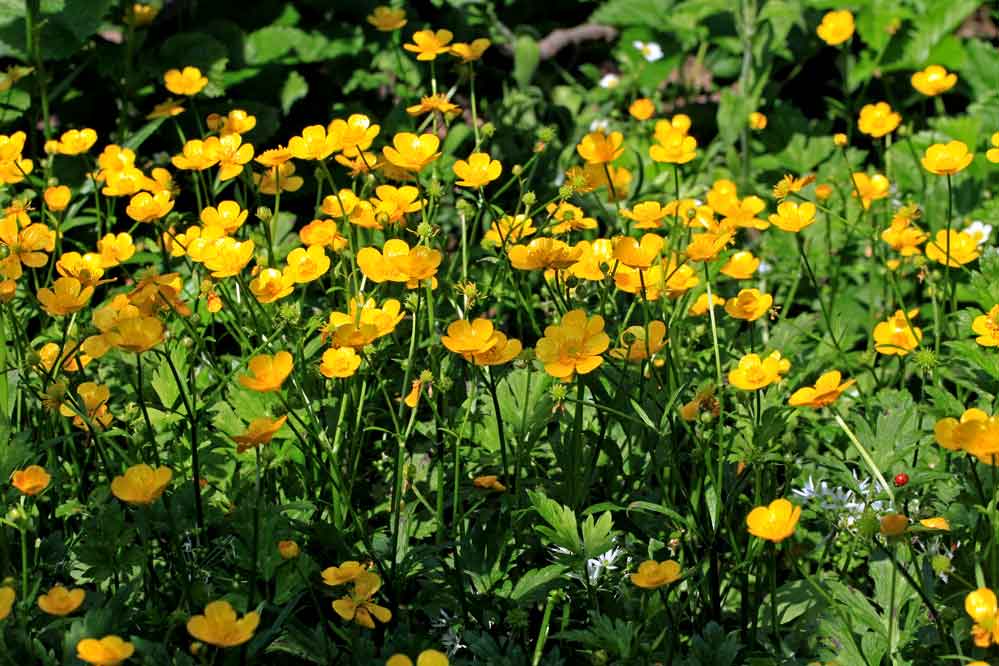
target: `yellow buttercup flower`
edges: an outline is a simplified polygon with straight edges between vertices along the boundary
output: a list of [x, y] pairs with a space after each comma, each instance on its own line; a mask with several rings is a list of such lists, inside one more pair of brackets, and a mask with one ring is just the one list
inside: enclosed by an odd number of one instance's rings
[[678, 562], [671, 560], [660, 562], [648, 559], [640, 564], [636, 573], [630, 574], [629, 577], [633, 584], [644, 589], [657, 589], [679, 580], [681, 568]]
[[117, 636], [110, 635], [99, 639], [83, 639], [77, 643], [77, 658], [95, 666], [116, 666], [126, 660], [134, 654], [134, 646], [130, 643]]
[[457, 115], [461, 112], [461, 108], [457, 105], [451, 102], [444, 94], [438, 93], [438, 94], [422, 97], [419, 103], [406, 108], [407, 113], [412, 116], [417, 116], [435, 111], [447, 116]]
[[735, 298], [731, 298], [725, 301], [725, 310], [731, 317], [748, 321], [754, 321], [765, 315], [771, 308], [773, 304], [773, 299], [772, 295], [760, 292], [757, 288], [751, 289], [742, 289]]
[[451, 45], [449, 52], [452, 55], [461, 59], [463, 63], [468, 63], [480, 60], [484, 53], [491, 45], [491, 40], [484, 38], [478, 38], [469, 43], [456, 42]]
[[202, 262], [207, 269], [211, 271], [212, 277], [218, 279], [237, 275], [244, 269], [254, 254], [255, 248], [253, 240], [238, 241], [231, 237], [226, 236], [215, 240], [206, 248], [206, 253], [202, 258]]
[[120, 500], [132, 505], [148, 505], [160, 498], [165, 491], [173, 477], [172, 471], [166, 467], [153, 468], [144, 464], [139, 464], [128, 468], [123, 476], [116, 476], [112, 481], [111, 486], [112, 494]]
[[663, 125], [664, 130], [660, 131], [660, 124], [665, 121], [660, 121], [657, 125], [655, 135], [656, 142], [650, 149], [650, 155], [654, 161], [663, 163], [678, 164], [684, 164], [693, 160], [696, 156], [697, 140], [686, 134], [686, 129], [680, 130], [670, 125]]
[[604, 331], [604, 320], [599, 314], [589, 318], [581, 308], [565, 313], [560, 324], [547, 326], [543, 336], [537, 343], [535, 353], [549, 375], [566, 382], [572, 380], [575, 374], [587, 374], [599, 367], [603, 361], [601, 354], [609, 348], [610, 339]]
[[897, 355], [904, 356], [917, 347], [923, 336], [921, 328], [917, 327], [910, 327], [909, 322], [918, 315], [918, 308], [907, 313], [899, 309], [887, 320], [877, 324], [872, 334], [876, 344], [874, 349], [879, 353], [887, 355]]
[[967, 145], [960, 141], [955, 140], [944, 144], [934, 144], [927, 148], [921, 161], [924, 168], [935, 175], [953, 175], [965, 169], [973, 160], [974, 154], [969, 152]]
[[39, 607], [44, 613], [55, 616], [66, 616], [77, 610], [84, 602], [86, 594], [84, 590], [80, 588], [70, 590], [59, 584], [50, 589], [47, 593], [40, 595], [37, 602]]
[[926, 245], [925, 250], [926, 257], [949, 268], [956, 268], [976, 260], [981, 254], [980, 246], [975, 238], [970, 234], [963, 231], [959, 232], [954, 230], [942, 230], [937, 232], [933, 241]]
[[740, 280], [750, 279], [759, 267], [762, 261], [753, 255], [751, 251], [740, 251], [733, 254], [723, 266], [720, 270], [722, 274], [733, 279]]
[[60, 212], [66, 209], [71, 199], [72, 194], [70, 189], [64, 185], [54, 186], [46, 188], [43, 194], [43, 199], [47, 207], [54, 212]]
[[6, 586], [0, 586], [0, 621], [1, 621], [8, 617], [13, 607], [16, 596], [16, 592], [12, 587]]
[[813, 386], [800, 388], [791, 395], [788, 404], [792, 406], [805, 406], [812, 407], [817, 409], [832, 404], [851, 386], [855, 383], [855, 380], [848, 380], [841, 383], [841, 375], [839, 371], [834, 370], [822, 374]]
[[550, 229], [551, 233], [557, 235], [575, 231], [594, 229], [598, 226], [596, 219], [587, 216], [578, 206], [563, 201], [558, 203], [552, 203], [546, 206], [546, 211], [552, 221], [557, 222]]
[[987, 160], [992, 163], [999, 163], [999, 132], [997, 132], [992, 134], [990, 141], [992, 147], [987, 151], [986, 156]]
[[994, 305], [987, 314], [977, 316], [972, 323], [972, 329], [978, 336], [975, 341], [980, 345], [987, 347], [994, 347], [999, 346], [999, 305]]
[[709, 303], [711, 307], [724, 306], [727, 301], [713, 292], [709, 301], [708, 293], [701, 293], [688, 310], [688, 314], [692, 316], [702, 316], [708, 313]]
[[793, 534], [801, 514], [801, 507], [796, 506], [786, 499], [781, 498], [771, 502], [768, 506], [760, 506], [755, 508], [748, 514], [746, 521], [749, 532], [754, 536], [775, 543], [779, 543]]
[[875, 174], [869, 177], [866, 173], [857, 172], [852, 175], [854, 186], [851, 196], [855, 198], [859, 195], [864, 209], [869, 209], [871, 204], [875, 200], [885, 199], [890, 194], [890, 183], [884, 175], [880, 174]]
[[502, 173], [502, 164], [497, 160], [493, 160], [489, 154], [484, 152], [477, 152], [470, 155], [468, 160], [457, 160], [453, 166], [453, 171], [459, 179], [456, 184], [463, 187], [480, 188], [497, 179]]
[[78, 279], [70, 277], [59, 277], [53, 284], [52, 289], [46, 288], [39, 289], [36, 295], [44, 310], [53, 317], [66, 315], [80, 310], [89, 302], [94, 290], [93, 286], [83, 287]]
[[354, 375], [359, 367], [361, 362], [361, 358], [352, 347], [341, 347], [327, 350], [323, 354], [319, 368], [321, 374], [328, 378], [346, 378]]
[[207, 119], [206, 123], [209, 129], [213, 131], [218, 131], [220, 135], [235, 134], [244, 134], [252, 130], [257, 125], [257, 118], [246, 111], [241, 109], [232, 109], [224, 116], [217, 114], [210, 114]]
[[362, 248], [357, 255], [357, 263], [363, 274], [369, 279], [377, 283], [389, 281], [406, 283], [408, 289], [416, 289], [427, 280], [432, 280], [431, 286], [436, 286], [435, 276], [442, 259], [441, 252], [423, 245], [410, 248], [406, 242], [399, 239], [386, 240], [382, 252], [373, 247]]
[[239, 377], [239, 381], [242, 386], [250, 390], [260, 392], [270, 392], [279, 390], [281, 386], [293, 369], [293, 357], [288, 351], [280, 351], [272, 356], [265, 354], [258, 355], [251, 358], [248, 364], [248, 374]]
[[336, 136], [327, 132], [327, 128], [321, 125], [312, 125], [303, 129], [301, 134], [293, 137], [289, 140], [288, 149], [294, 158], [308, 160], [324, 160], [335, 152], [340, 150], [341, 146]]
[[252, 420], [242, 434], [230, 436], [237, 444], [237, 453], [242, 453], [249, 449], [268, 444], [282, 427], [287, 420], [287, 414], [275, 419], [268, 417], [259, 417]]
[[957, 75], [953, 73], [949, 73], [944, 67], [937, 65], [930, 65], [923, 70], [915, 73], [911, 77], [912, 86], [919, 92], [927, 96], [936, 96], [953, 88], [957, 81]]
[[937, 516], [939, 517], [931, 517], [919, 520], [920, 525], [928, 529], [934, 530], [947, 531], [951, 530], [949, 522], [946, 518]]
[[81, 130], [72, 129], [65, 132], [61, 135], [58, 141], [58, 153], [65, 155], [78, 155], [87, 152], [94, 144], [98, 138], [96, 132], [92, 129], [86, 128]]
[[326, 568], [321, 573], [324, 584], [334, 587], [355, 581], [368, 570], [357, 561], [345, 561], [341, 565]]
[[999, 610], [996, 595], [990, 588], [981, 587], [967, 594], [965, 600], [965, 611], [973, 620], [972, 637], [975, 645], [981, 648], [986, 648], [993, 644], [999, 644]]
[[653, 100], [646, 98], [638, 98], [627, 108], [630, 115], [637, 120], [642, 121], [650, 119], [655, 114], [655, 106]]
[[486, 352], [500, 342], [492, 322], [484, 318], [479, 318], [470, 322], [466, 320], [458, 320], [448, 325], [447, 334], [441, 337], [442, 344], [453, 353], [460, 354], [468, 358], [473, 354]]
[[394, 135], [392, 145], [382, 148], [383, 155], [388, 162], [403, 170], [413, 173], [417, 173], [440, 156], [439, 148], [440, 140], [436, 135], [428, 134], [417, 135], [412, 133], [401, 132]]
[[127, 215], [137, 222], [152, 222], [163, 217], [173, 209], [174, 202], [169, 192], [164, 191], [153, 194], [146, 192], [139, 192], [132, 197], [126, 210]]
[[381, 130], [380, 126], [372, 123], [369, 117], [363, 114], [351, 114], [346, 120], [340, 119], [335, 119], [327, 126], [327, 134], [332, 137], [335, 143], [345, 157], [352, 158], [358, 157], [368, 149]]
[[178, 95], [193, 96], [199, 93], [207, 86], [209, 81], [197, 67], [188, 66], [181, 70], [175, 69], [171, 69], [166, 72], [164, 76], [164, 82], [169, 92]]
[[613, 250], [613, 258], [628, 267], [638, 269], [646, 269], [652, 266], [659, 258], [665, 243], [664, 237], [650, 233], [643, 236], [640, 240], [630, 237], [620, 237], [614, 241]]
[[297, 192], [303, 185], [305, 181], [302, 177], [295, 175], [296, 169], [295, 165], [289, 161], [269, 169], [262, 174], [252, 173], [253, 182], [262, 194], [275, 195], [279, 192]]
[[585, 135], [576, 147], [577, 152], [588, 164], [606, 164], [612, 162], [622, 155], [624, 151], [623, 145], [623, 135], [619, 132], [613, 132], [609, 135], [602, 131], [594, 131]]
[[232, 647], [244, 644], [252, 638], [260, 622], [260, 615], [253, 611], [246, 613], [243, 617], [238, 619], [235, 611], [227, 601], [221, 600], [209, 603], [206, 607], [203, 615], [194, 615], [188, 621], [186, 626], [189, 634], [196, 639], [213, 646], [224, 648]]
[[631, 209], [623, 208], [620, 211], [621, 216], [633, 221], [635, 229], [653, 229], [662, 228], [664, 220], [668, 217], [673, 215], [668, 208], [655, 201], [636, 203]]
[[782, 375], [787, 373], [790, 368], [790, 362], [782, 358], [780, 353], [775, 351], [763, 360], [755, 352], [744, 356], [740, 360], [737, 367], [728, 373], [728, 382], [737, 388], [744, 390], [757, 390], [778, 382], [782, 379]]
[[277, 546], [280, 556], [285, 560], [289, 560], [297, 558], [300, 554], [300, 547], [294, 540], [280, 540]]
[[424, 61], [430, 61], [435, 60], [437, 56], [448, 52], [453, 35], [449, 30], [443, 29], [435, 31], [429, 30], [424, 30], [414, 33], [412, 37], [413, 43], [407, 43], [403, 45], [404, 49], [417, 54], [417, 60]]
[[407, 22], [405, 9], [400, 8], [394, 8], [386, 6], [377, 6], [367, 18], [368, 23], [375, 27], [378, 31], [389, 32], [402, 28]]
[[331, 264], [330, 258], [326, 255], [324, 247], [319, 245], [313, 245], [306, 248], [295, 248], [289, 254], [286, 260], [287, 264], [284, 273], [298, 284], [304, 284], [315, 280], [328, 272]]
[[350, 594], [333, 602], [332, 607], [343, 620], [352, 621], [361, 626], [370, 629], [375, 627], [374, 620], [376, 619], [383, 624], [389, 622], [392, 617], [391, 611], [373, 602], [373, 597], [381, 587], [381, 578], [373, 572], [363, 571], [354, 581], [353, 589]]
[[340, 233], [337, 223], [328, 219], [314, 219], [298, 232], [299, 238], [308, 247], [314, 245], [331, 248], [334, 252], [338, 252], [346, 247], [349, 243], [347, 238]]
[[756, 111], [749, 113], [748, 120], [748, 124], [751, 129], [758, 131], [765, 129], [767, 127], [768, 121], [767, 117], [762, 113]]
[[533, 225], [532, 220], [522, 213], [515, 216], [506, 215], [498, 220], [494, 220], [489, 229], [484, 235], [482, 241], [483, 245], [504, 246], [510, 243], [515, 243], [526, 237], [534, 234], [537, 230]]
[[816, 206], [810, 202], [799, 203], [788, 201], [778, 204], [777, 213], [769, 215], [769, 223], [785, 231], [796, 233], [809, 226], [815, 222]]
[[38, 494], [48, 487], [51, 477], [43, 467], [38, 465], [32, 465], [22, 470], [18, 470], [13, 473], [11, 479], [12, 485], [24, 495], [33, 496]]
[[610, 355], [615, 358], [627, 360], [631, 362], [638, 362], [652, 357], [664, 348], [667, 342], [666, 337], [667, 328], [664, 322], [657, 320], [649, 321], [647, 326], [638, 325], [630, 326], [621, 333], [620, 338], [621, 347], [611, 350]]
[[834, 46], [844, 43], [853, 35], [855, 27], [854, 15], [849, 10], [838, 10], [826, 13], [817, 29], [817, 33], [820, 38], [829, 45]]
[[193, 139], [186, 142], [183, 147], [181, 154], [172, 157], [171, 162], [177, 169], [184, 170], [202, 171], [218, 164], [220, 157], [218, 139], [210, 136], [208, 140]]
[[289, 295], [293, 292], [296, 279], [286, 271], [282, 271], [274, 268], [264, 268], [249, 282], [249, 289], [260, 303], [272, 303]]
[[896, 129], [901, 122], [901, 116], [893, 110], [887, 102], [880, 102], [875, 104], [867, 104], [862, 107], [859, 115], [858, 128], [861, 132], [875, 138], [883, 137]]
[[565, 269], [577, 262], [582, 256], [582, 247], [571, 247], [566, 243], [556, 239], [542, 237], [533, 239], [527, 244], [518, 244], [509, 247], [507, 253], [512, 266], [520, 270]]

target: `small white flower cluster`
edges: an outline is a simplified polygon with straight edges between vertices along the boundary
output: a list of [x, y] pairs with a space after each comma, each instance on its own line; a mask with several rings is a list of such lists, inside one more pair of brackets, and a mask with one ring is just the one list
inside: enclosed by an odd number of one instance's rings
[[873, 499], [876, 492], [875, 486], [870, 479], [860, 479], [854, 471], [857, 491], [839, 486], [834, 487], [824, 480], [816, 484], [811, 476], [802, 488], [792, 490], [793, 494], [803, 500], [816, 503], [821, 510], [831, 511], [841, 515], [841, 524], [848, 528], [852, 528], [868, 509], [880, 514], [890, 509], [887, 502]]

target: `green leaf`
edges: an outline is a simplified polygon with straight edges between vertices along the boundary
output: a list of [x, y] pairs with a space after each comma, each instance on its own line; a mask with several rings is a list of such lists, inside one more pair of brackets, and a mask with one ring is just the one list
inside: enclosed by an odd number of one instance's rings
[[969, 83], [979, 101], [987, 98], [999, 96], [999, 54], [994, 47], [984, 41], [976, 40], [967, 40], [964, 44], [964, 49], [967, 57], [965, 63], [959, 70], [961, 78]]
[[[178, 385], [167, 362], [164, 358], [154, 372], [151, 384], [164, 408], [169, 409], [173, 407], [180, 395], [181, 389]], [[187, 367], [187, 353], [185, 348], [176, 345], [169, 353], [179, 375], [183, 378]]]
[[291, 71], [282, 88], [281, 95], [281, 105], [283, 113], [287, 114], [295, 102], [303, 98], [308, 94], [309, 88], [308, 84], [303, 76], [296, 71]]
[[519, 35], [514, 45], [514, 59], [513, 78], [522, 89], [528, 86], [540, 62], [540, 48], [538, 42], [528, 35]]
[[208, 72], [216, 62], [227, 59], [228, 53], [226, 46], [209, 34], [201, 32], [188, 32], [175, 35], [166, 40], [160, 48], [160, 59], [165, 69], [192, 66], [198, 67], [203, 72]]
[[568, 569], [564, 565], [554, 564], [542, 568], [529, 570], [519, 579], [508, 596], [512, 601], [525, 602], [537, 598], [543, 595], [548, 584], [561, 578]]
[[613, 529], [613, 520], [610, 512], [604, 512], [597, 521], [592, 515], [586, 517], [582, 524], [582, 540], [585, 558], [594, 558], [608, 551], [613, 545], [612, 533]]
[[668, 24], [670, 19], [670, 12], [674, 3], [669, 0], [608, 0], [590, 16], [591, 23], [615, 26], [642, 26]]
[[530, 500], [535, 509], [548, 526], [536, 526], [535, 529], [553, 543], [569, 551], [575, 555], [582, 555], [584, 550], [579, 536], [576, 516], [571, 508], [561, 505], [548, 497], [541, 492], [529, 491]]
[[246, 39], [244, 50], [244, 54], [247, 64], [254, 65], [260, 65], [274, 62], [294, 49], [296, 44], [306, 36], [304, 32], [296, 28], [284, 26], [267, 26], [250, 34]]
[[981, 4], [979, 0], [933, 0], [921, 15], [916, 25], [916, 30], [906, 45], [904, 52], [905, 59], [911, 67], [923, 68], [927, 63], [932, 49], [942, 40], [949, 35]]

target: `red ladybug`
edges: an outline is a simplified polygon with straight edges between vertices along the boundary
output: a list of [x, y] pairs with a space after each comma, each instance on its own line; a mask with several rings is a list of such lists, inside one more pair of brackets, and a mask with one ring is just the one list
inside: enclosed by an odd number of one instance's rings
[[894, 478], [894, 485], [897, 487], [902, 487], [908, 484], [909, 480], [909, 476], [904, 473], [898, 473]]

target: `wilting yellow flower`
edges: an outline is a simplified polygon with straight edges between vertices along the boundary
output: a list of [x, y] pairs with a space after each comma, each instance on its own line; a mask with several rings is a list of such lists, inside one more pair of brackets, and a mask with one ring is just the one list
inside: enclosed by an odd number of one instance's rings
[[763, 293], [756, 289], [742, 289], [735, 298], [728, 299], [725, 303], [725, 310], [731, 317], [748, 321], [754, 321], [765, 315], [771, 308], [773, 304], [773, 295]]
[[235, 611], [227, 601], [220, 600], [209, 603], [205, 608], [204, 615], [194, 615], [188, 621], [186, 626], [189, 634], [196, 639], [213, 646], [224, 648], [232, 647], [244, 644], [252, 638], [260, 622], [260, 615], [253, 611], [246, 613], [243, 617], [238, 619]]
[[879, 530], [882, 535], [886, 537], [896, 537], [902, 535], [908, 529], [909, 523], [908, 517], [902, 514], [894, 513], [883, 515], [879, 522]]
[[976, 341], [980, 346], [991, 347], [999, 346], [999, 305], [994, 305], [987, 314], [977, 316], [972, 323], [972, 330], [980, 337], [976, 337]]
[[855, 26], [853, 14], [847, 10], [839, 10], [826, 13], [817, 29], [817, 33], [820, 38], [829, 45], [833, 46], [838, 45], [850, 39], [854, 32]]
[[879, 102], [875, 104], [867, 104], [862, 107], [859, 116], [858, 129], [863, 133], [879, 139], [895, 130], [901, 122], [901, 116], [892, 110], [889, 104], [885, 102]]
[[773, 351], [766, 359], [761, 359], [757, 354], [753, 353], [743, 356], [740, 360], [737, 367], [728, 373], [728, 382], [741, 390], [757, 390], [778, 382], [782, 379], [782, 375], [787, 373], [790, 368], [790, 362], [782, 358], [779, 352]]
[[169, 92], [179, 95], [193, 96], [199, 93], [208, 85], [209, 81], [198, 68], [189, 66], [181, 70], [175, 69], [171, 69], [166, 72], [164, 76], [165, 85]]
[[576, 147], [577, 153], [589, 164], [606, 164], [615, 160], [623, 154], [623, 135], [619, 132], [613, 132], [609, 135], [602, 131], [594, 131], [585, 135]]
[[185, 111], [185, 107], [181, 105], [181, 101], [171, 98], [155, 105], [152, 110], [146, 115], [146, 119], [167, 118], [177, 116]]
[[911, 83], [916, 90], [926, 96], [935, 96], [953, 88], [957, 81], [957, 76], [953, 73], [948, 73], [944, 67], [937, 65], [930, 65], [923, 70], [915, 73], [911, 76]]
[[0, 621], [8, 617], [13, 607], [16, 596], [16, 592], [12, 587], [6, 586], [0, 586]]
[[37, 602], [39, 607], [44, 613], [55, 616], [66, 616], [77, 610], [82, 604], [86, 595], [84, 589], [78, 588], [70, 590], [59, 584], [50, 589], [47, 593], [40, 595]]
[[946, 518], [937, 516], [939, 517], [931, 517], [919, 520], [920, 525], [928, 529], [944, 531], [950, 531], [950, 526], [949, 522]]
[[709, 301], [708, 293], [701, 293], [688, 310], [688, 314], [692, 316], [702, 316], [708, 313], [709, 302], [713, 307], [724, 306], [727, 301], [713, 292]]
[[887, 355], [897, 355], [904, 356], [917, 347], [923, 336], [921, 328], [910, 326], [906, 318], [910, 321], [918, 315], [918, 308], [906, 313], [899, 309], [888, 320], [878, 323], [873, 332], [875, 343], [875, 350], [879, 353]]
[[746, 519], [748, 530], [753, 536], [776, 543], [781, 542], [793, 534], [801, 514], [801, 508], [794, 505], [786, 499], [780, 498], [773, 501], [767, 506], [760, 506], [753, 509], [748, 515]]
[[51, 477], [44, 468], [38, 465], [32, 465], [22, 470], [18, 470], [13, 473], [11, 479], [12, 485], [24, 495], [33, 496], [38, 494], [47, 488], [51, 480]]
[[767, 127], [768, 121], [767, 117], [762, 113], [756, 111], [749, 113], [748, 120], [748, 124], [751, 129], [759, 131], [764, 129]]
[[866, 173], [857, 172], [852, 175], [854, 186], [852, 195], [855, 199], [859, 194], [864, 210], [869, 209], [872, 201], [882, 199], [888, 196], [890, 192], [890, 183], [884, 175], [880, 174], [875, 174], [869, 177]]
[[630, 115], [636, 119], [642, 121], [647, 120], [653, 116], [655, 112], [655, 106], [652, 100], [648, 98], [640, 98], [631, 103], [628, 109]]
[[250, 390], [260, 392], [270, 392], [279, 390], [281, 386], [293, 369], [293, 356], [288, 352], [282, 350], [273, 355], [262, 354], [252, 357], [248, 364], [249, 373], [239, 377], [239, 381], [242, 386]]
[[357, 264], [366, 277], [377, 283], [388, 281], [395, 282], [404, 282], [410, 290], [417, 288], [426, 280], [432, 280], [435, 287], [436, 281], [435, 276], [442, 259], [440, 251], [421, 245], [412, 248], [404, 241], [397, 239], [391, 239], [385, 242], [382, 252], [373, 247], [362, 248], [357, 255]]
[[352, 347], [339, 347], [341, 348], [329, 349], [324, 352], [319, 369], [321, 374], [328, 378], [346, 378], [355, 374], [361, 362], [361, 358]]
[[771, 224], [785, 231], [796, 233], [809, 226], [815, 222], [816, 206], [810, 202], [799, 203], [786, 201], [778, 205], [777, 212], [768, 216]]
[[799, 178], [790, 174], [786, 174], [773, 188], [773, 195], [780, 203], [792, 193], [800, 192], [805, 187], [816, 180], [814, 175], [809, 175]]
[[367, 18], [368, 23], [375, 27], [378, 31], [389, 32], [402, 28], [407, 22], [405, 9], [399, 8], [394, 8], [386, 6], [377, 6]]
[[681, 568], [678, 562], [671, 560], [660, 562], [648, 559], [640, 564], [636, 573], [630, 574], [629, 578], [635, 586], [645, 589], [657, 589], [679, 580]]
[[288, 417], [284, 415], [275, 419], [268, 417], [259, 417], [252, 420], [243, 434], [230, 436], [237, 444], [237, 452], [242, 453], [247, 450], [269, 443], [277, 432], [282, 428]]
[[135, 650], [132, 644], [115, 635], [110, 635], [99, 639], [87, 638], [78, 642], [76, 647], [77, 653], [77, 658], [95, 666], [117, 666], [133, 655]]
[[502, 171], [502, 164], [497, 160], [493, 160], [488, 153], [482, 152], [471, 153], [467, 161], [458, 159], [453, 166], [453, 170], [458, 178], [456, 185], [473, 188], [479, 188], [499, 178]]
[[967, 145], [960, 141], [955, 140], [944, 144], [934, 144], [928, 147], [921, 161], [924, 168], [935, 175], [953, 175], [963, 170], [972, 162], [974, 154], [969, 152]]
[[974, 625], [972, 629], [972, 635], [975, 645], [981, 648], [986, 648], [993, 644], [999, 644], [999, 610], [995, 593], [991, 589], [983, 587], [975, 590], [967, 594], [965, 600], [965, 609], [967, 613], [974, 621]]
[[606, 351], [610, 343], [609, 337], [604, 331], [604, 319], [598, 315], [588, 318], [584, 310], [576, 309], [565, 313], [560, 324], [547, 326], [543, 336], [537, 343], [535, 350], [536, 356], [543, 364], [548, 374], [563, 381], [570, 381], [576, 373], [587, 374], [600, 366], [603, 361], [601, 354]]
[[422, 97], [420, 103], [410, 106], [406, 108], [407, 113], [412, 116], [417, 116], [435, 111], [445, 115], [455, 115], [461, 112], [461, 108], [449, 100], [444, 94], [439, 93], [434, 95]]
[[652, 320], [647, 326], [639, 325], [630, 326], [621, 333], [619, 342], [621, 346], [610, 351], [610, 355], [615, 358], [627, 360], [631, 362], [638, 362], [650, 358], [664, 348], [667, 342], [666, 337], [667, 328], [664, 322], [657, 320]]
[[800, 388], [791, 395], [788, 404], [792, 406], [806, 406], [818, 409], [833, 403], [856, 381], [851, 379], [841, 383], [841, 375], [839, 371], [834, 370], [822, 374], [813, 386]]
[[491, 490], [497, 492], [506, 492], [506, 486], [499, 481], [497, 475], [485, 475], [476, 477], [473, 481], [474, 487], [487, 490]]
[[654, 161], [662, 163], [678, 164], [684, 164], [693, 160], [696, 156], [697, 140], [686, 134], [686, 129], [680, 130], [670, 125], [661, 125], [666, 121], [658, 121], [656, 127], [655, 135], [656, 143], [650, 147], [650, 155]]
[[289, 560], [297, 558], [300, 554], [300, 546], [293, 540], [282, 540], [278, 542], [277, 546], [280, 556], [285, 560]]
[[388, 162], [408, 172], [417, 173], [440, 156], [438, 149], [440, 141], [436, 135], [428, 134], [417, 135], [412, 133], [401, 132], [394, 135], [392, 145], [382, 148], [383, 155]]
[[478, 38], [469, 43], [456, 42], [452, 44], [449, 50], [450, 54], [461, 59], [463, 63], [468, 63], [480, 60], [484, 53], [491, 45], [491, 40], [484, 38]]
[[509, 247], [507, 253], [513, 267], [521, 270], [566, 269], [579, 260], [582, 255], [582, 249], [578, 247], [571, 247], [563, 241], [545, 237], [532, 239], [528, 244], [518, 244]]
[[437, 56], [448, 52], [453, 35], [448, 29], [436, 30], [424, 30], [415, 32], [412, 37], [413, 43], [407, 43], [403, 45], [404, 49], [417, 54], [417, 60], [424, 61], [430, 61], [435, 60]]
[[761, 264], [761, 260], [753, 255], [751, 251], [739, 251], [732, 255], [720, 270], [721, 273], [733, 279], [740, 280], [745, 280], [751, 278]]
[[58, 153], [65, 155], [77, 155], [87, 152], [94, 144], [98, 138], [96, 132], [92, 129], [86, 128], [82, 130], [71, 129], [65, 132], [61, 135], [58, 143]]
[[52, 289], [42, 288], [38, 290], [37, 297], [43, 308], [50, 316], [64, 316], [82, 309], [88, 302], [95, 288], [91, 286], [83, 287], [78, 279], [69, 277], [59, 277], [53, 284]]
[[338, 566], [328, 567], [321, 572], [324, 584], [334, 587], [355, 581], [368, 570], [357, 561], [347, 561]]
[[384, 624], [390, 621], [392, 617], [391, 611], [374, 603], [372, 599], [381, 586], [381, 578], [375, 573], [368, 571], [363, 571], [354, 581], [353, 589], [349, 595], [336, 600], [332, 604], [334, 610], [343, 620], [352, 621], [361, 626], [371, 629], [375, 628], [374, 619]]
[[172, 471], [166, 467], [153, 468], [144, 464], [139, 464], [128, 468], [123, 476], [116, 476], [112, 481], [111, 486], [112, 494], [120, 500], [132, 505], [147, 505], [153, 503], [162, 496], [173, 477]]
[[926, 245], [925, 253], [928, 258], [945, 266], [956, 268], [976, 260], [981, 254], [980, 246], [975, 238], [970, 234], [963, 231], [959, 232], [954, 230], [939, 230], [933, 241]]

